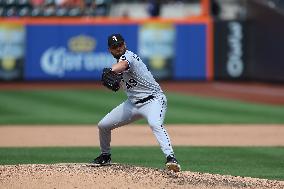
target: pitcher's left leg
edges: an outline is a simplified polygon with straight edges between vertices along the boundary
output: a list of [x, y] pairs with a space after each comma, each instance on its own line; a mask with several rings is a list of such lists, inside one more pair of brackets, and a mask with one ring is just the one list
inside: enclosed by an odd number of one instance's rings
[[167, 106], [167, 101], [165, 95], [161, 95], [139, 109], [140, 113], [147, 119], [150, 126], [160, 145], [162, 150], [166, 157], [166, 167], [167, 169], [175, 172], [180, 172], [181, 168], [174, 154], [169, 135], [163, 125], [165, 115]]
[[158, 97], [147, 104], [146, 104], [140, 108], [139, 107], [139, 112], [147, 119], [148, 123], [152, 130], [162, 150], [166, 157], [174, 153], [173, 150], [171, 143], [170, 138], [166, 130], [163, 125], [167, 107], [167, 101], [165, 95], [160, 95], [162, 96]]

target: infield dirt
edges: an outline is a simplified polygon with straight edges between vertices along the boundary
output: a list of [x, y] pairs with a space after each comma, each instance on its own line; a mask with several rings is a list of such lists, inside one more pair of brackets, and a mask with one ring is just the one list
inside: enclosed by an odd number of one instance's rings
[[[166, 129], [170, 135], [173, 145], [186, 146], [284, 146], [284, 129], [283, 125], [256, 125], [244, 125], [246, 124], [238, 125], [219, 124], [217, 125], [166, 125]], [[0, 147], [9, 147], [62, 146], [99, 146], [99, 141], [98, 130], [95, 125], [59, 126], [54, 125], [50, 126], [46, 125], [35, 126], [4, 126], [0, 126]], [[112, 135], [112, 146], [154, 146], [158, 144], [149, 126], [137, 125], [128, 125], [113, 130]]]
[[92, 167], [81, 164], [61, 164], [43, 165], [39, 164], [37, 165], [20, 165], [0, 166], [0, 184], [1, 188], [26, 188], [33, 189], [44, 188], [53, 189], [58, 188], [62, 189], [69, 188], [97, 188], [142, 189], [174, 188], [207, 189], [233, 189], [231, 188], [279, 189], [284, 188], [284, 182], [270, 180], [245, 177], [237, 177], [222, 175], [215, 175], [203, 173], [185, 171], [177, 173], [156, 169], [140, 167], [136, 167], [128, 165], [116, 165], [100, 167]]

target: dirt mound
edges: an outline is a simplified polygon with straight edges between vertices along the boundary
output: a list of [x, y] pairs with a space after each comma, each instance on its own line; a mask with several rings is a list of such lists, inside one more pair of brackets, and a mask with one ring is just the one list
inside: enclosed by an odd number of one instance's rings
[[158, 169], [130, 166], [132, 165], [122, 165], [118, 164], [109, 166], [99, 167], [94, 167], [84, 164], [78, 164], [52, 164], [48, 165], [40, 164], [14, 165], [0, 165], [0, 184], [1, 188], [136, 188], [185, 188], [216, 188], [220, 189], [239, 188], [270, 188], [277, 189], [284, 188], [284, 182], [272, 180], [242, 177], [227, 176], [185, 171], [177, 173], [167, 171]]

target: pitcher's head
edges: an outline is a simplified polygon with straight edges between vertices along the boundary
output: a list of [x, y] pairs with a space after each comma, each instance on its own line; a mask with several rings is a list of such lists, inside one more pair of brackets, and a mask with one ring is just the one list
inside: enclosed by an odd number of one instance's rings
[[113, 56], [114, 58], [118, 59], [125, 53], [126, 49], [126, 44], [124, 39], [121, 34], [113, 34], [108, 37], [108, 47], [110, 52]]

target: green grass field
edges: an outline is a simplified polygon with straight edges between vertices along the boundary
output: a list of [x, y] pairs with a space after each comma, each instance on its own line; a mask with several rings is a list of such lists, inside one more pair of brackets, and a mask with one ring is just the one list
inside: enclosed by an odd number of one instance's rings
[[[119, 92], [114, 94], [108, 91], [101, 90], [28, 90], [26, 91], [1, 91], [0, 94], [0, 125], [7, 124], [97, 124], [100, 119], [113, 108], [126, 99], [125, 93]], [[263, 105], [229, 100], [224, 100], [213, 98], [198, 97], [185, 95], [174, 93], [167, 93], [168, 101], [168, 108], [165, 123], [207, 124], [216, 123], [230, 123], [234, 124], [243, 123], [271, 123], [284, 124], [284, 106]], [[143, 120], [137, 123], [145, 123]]]
[[[244, 176], [280, 180], [284, 180], [284, 174], [283, 170], [284, 164], [284, 148], [276, 147], [175, 147], [176, 154], [181, 164], [183, 170], [188, 170], [196, 172], [210, 173], [227, 175]], [[50, 148], [0, 148], [0, 164], [8, 164], [51, 163], [84, 162], [89, 162], [99, 154], [99, 148], [83, 147], [55, 148], [48, 147]], [[164, 168], [164, 164], [165, 160], [159, 147], [114, 147], [112, 150], [112, 158], [113, 162], [123, 163], [147, 167]]]

